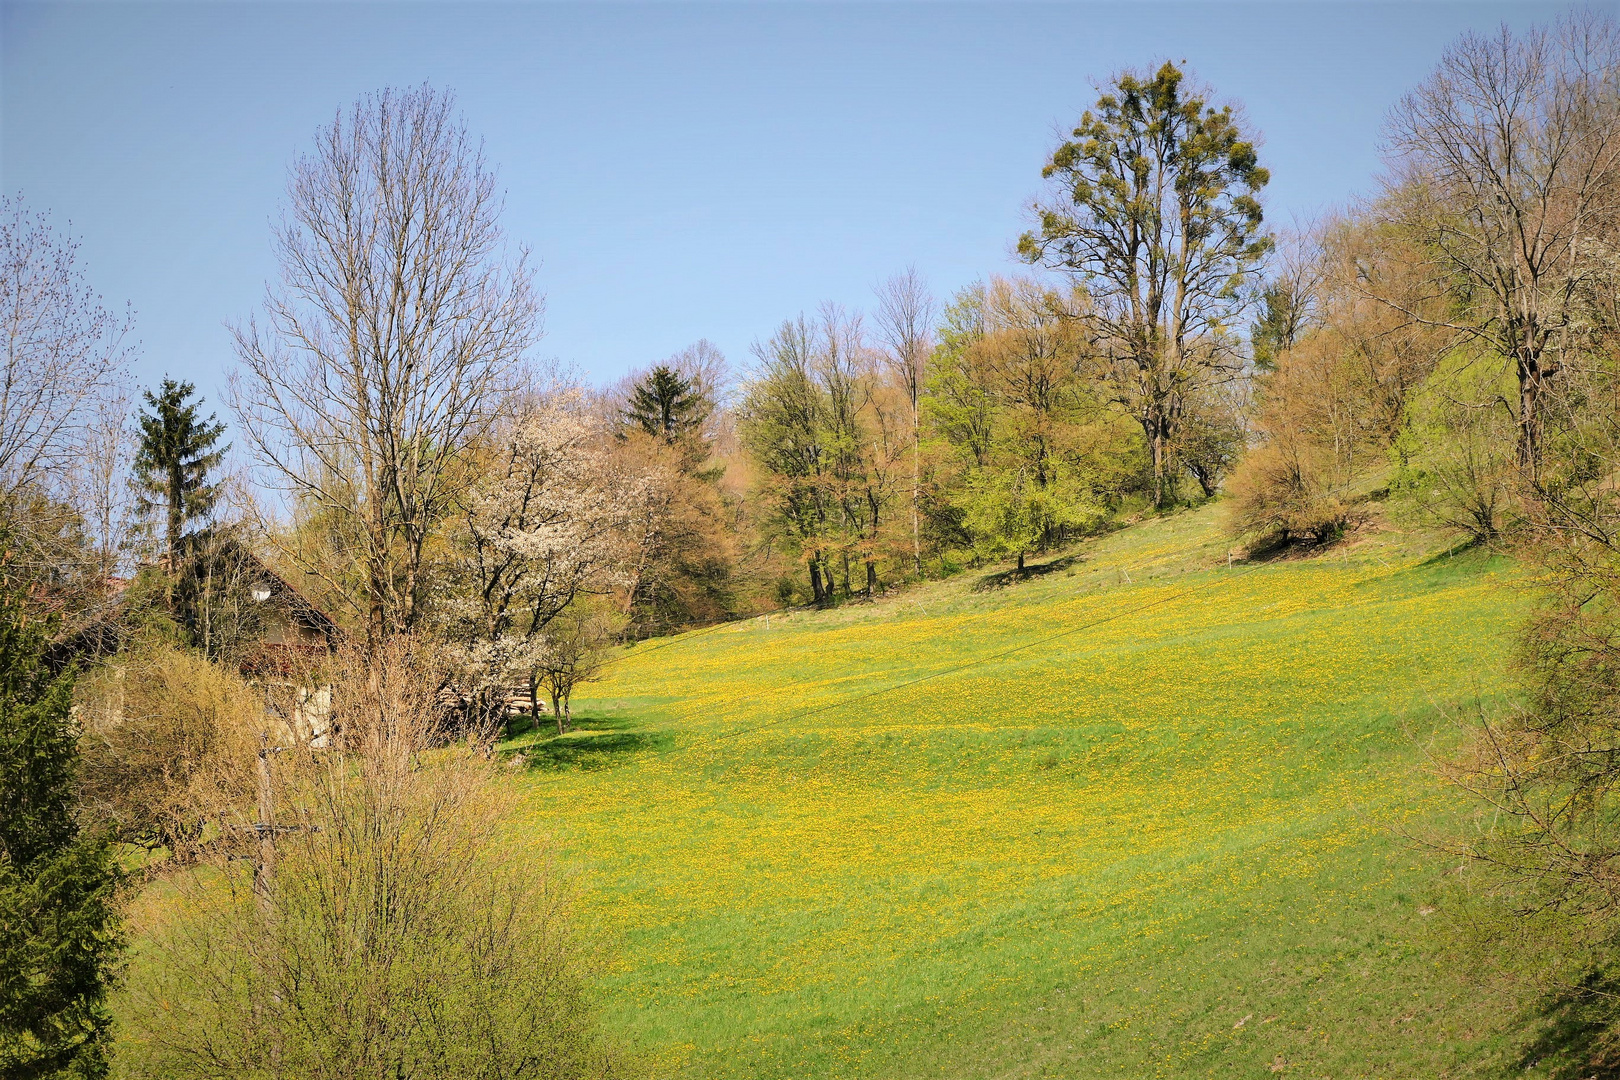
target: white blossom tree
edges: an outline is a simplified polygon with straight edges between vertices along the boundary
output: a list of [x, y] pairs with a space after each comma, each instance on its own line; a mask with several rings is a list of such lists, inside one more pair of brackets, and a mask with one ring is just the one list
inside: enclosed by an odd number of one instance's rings
[[445, 632], [462, 653], [463, 678], [485, 723], [515, 681], [524, 678], [535, 695], [535, 677], [549, 625], [581, 597], [607, 594], [624, 584], [638, 545], [647, 541], [640, 505], [650, 497], [652, 479], [627, 466], [604, 433], [586, 418], [576, 395], [562, 394], [532, 404], [500, 427], [477, 463], [478, 475], [460, 501], [454, 523], [451, 586], [441, 614]]

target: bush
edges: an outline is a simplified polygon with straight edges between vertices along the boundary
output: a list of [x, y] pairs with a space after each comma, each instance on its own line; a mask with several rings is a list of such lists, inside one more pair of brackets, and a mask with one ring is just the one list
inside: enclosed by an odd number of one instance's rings
[[122, 1067], [132, 1077], [465, 1078], [604, 1077], [622, 1074], [625, 1066], [596, 1032], [590, 1007], [587, 953], [569, 927], [567, 892], [546, 860], [514, 852], [502, 841], [510, 797], [488, 761], [465, 748], [429, 750], [440, 725], [422, 703], [433, 697], [412, 669], [408, 650], [396, 650], [340, 679], [334, 697], [345, 724], [342, 750], [293, 746], [274, 756], [275, 833], [266, 852], [263, 833], [232, 827], [236, 851], [173, 881], [178, 895], [147, 919], [118, 1015], [127, 1034]]
[[1327, 482], [1326, 472], [1310, 453], [1287, 441], [1274, 441], [1256, 449], [1246, 456], [1227, 484], [1231, 496], [1229, 530], [1258, 549], [1294, 542], [1324, 543], [1340, 537], [1350, 520], [1349, 504]]
[[149, 642], [81, 681], [77, 697], [83, 730], [83, 796], [86, 812], [110, 826], [121, 839], [151, 847], [165, 847], [183, 862], [192, 857], [201, 843], [208, 823], [252, 796], [256, 750], [269, 725], [262, 706], [263, 696], [233, 671], [169, 644]]
[[1407, 495], [1419, 521], [1449, 530], [1477, 543], [1491, 543], [1515, 529], [1521, 518], [1516, 506], [1520, 483], [1515, 449], [1516, 419], [1500, 406], [1505, 390], [1500, 379], [1479, 375], [1480, 364], [1466, 355], [1436, 373], [1433, 386], [1414, 396], [1408, 408], [1407, 425], [1392, 446], [1392, 490]]

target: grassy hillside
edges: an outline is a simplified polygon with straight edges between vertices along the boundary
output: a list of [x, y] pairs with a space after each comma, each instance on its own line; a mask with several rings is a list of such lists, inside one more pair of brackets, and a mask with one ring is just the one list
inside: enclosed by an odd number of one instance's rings
[[1423, 752], [1449, 705], [1504, 690], [1503, 659], [1520, 604], [1505, 566], [1476, 553], [1437, 557], [1418, 540], [1384, 532], [1318, 557], [1229, 567], [1212, 509], [1127, 528], [1018, 585], [975, 574], [868, 605], [760, 619], [630, 648], [584, 704], [584, 731], [564, 739], [516, 740], [528, 755], [526, 836], [553, 839], [581, 871], [586, 918], [612, 931], [619, 954], [609, 980], [610, 1014], [673, 1074], [696, 1077], [1355, 1076], [1472, 1075], [1498, 1056], [1507, 1015], [1431, 954], [1434, 867], [1394, 831], [1457, 805], [1423, 770]]

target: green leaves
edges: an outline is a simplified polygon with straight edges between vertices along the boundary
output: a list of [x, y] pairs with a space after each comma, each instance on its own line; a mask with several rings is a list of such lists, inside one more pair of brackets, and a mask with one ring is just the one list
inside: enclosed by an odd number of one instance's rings
[[191, 400], [195, 386], [165, 377], [156, 395], [147, 390], [143, 397], [152, 411], [140, 413], [141, 442], [133, 467], [143, 496], [137, 508], [146, 515], [161, 507], [165, 515], [166, 551], [172, 561], [179, 549], [186, 524], [208, 516], [218, 499], [219, 486], [208, 482], [208, 473], [219, 465], [228, 446], [213, 449], [225, 429], [212, 414], [204, 421], [198, 415], [201, 399]]
[[42, 663], [46, 626], [26, 610], [22, 584], [8, 577], [0, 583], [0, 1074], [9, 1077], [91, 1077], [105, 1074], [104, 1039], [109, 1022], [103, 1004], [123, 941], [112, 900], [122, 876], [105, 839], [82, 836], [75, 818], [75, 790], [78, 768], [77, 730], [72, 715], [72, 674], [52, 676]]

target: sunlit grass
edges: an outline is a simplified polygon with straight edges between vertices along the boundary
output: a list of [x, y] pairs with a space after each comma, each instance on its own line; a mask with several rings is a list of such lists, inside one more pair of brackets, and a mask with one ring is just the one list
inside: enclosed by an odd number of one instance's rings
[[1504, 691], [1503, 659], [1520, 604], [1507, 567], [1474, 552], [1430, 559], [1423, 540], [1384, 535], [1311, 558], [1232, 566], [1210, 510], [1130, 528], [1083, 549], [1064, 568], [1000, 589], [971, 574], [869, 605], [750, 621], [630, 648], [577, 711], [589, 717], [579, 735], [531, 742], [525, 835], [555, 838], [582, 873], [584, 915], [618, 939], [608, 1010], [668, 1071], [694, 1076], [1128, 1076], [1251, 1075], [1412, 1076], [1459, 1074], [1490, 1056], [1505, 1021], [1432, 952], [1423, 927], [1436, 869], [1392, 831], [1456, 804], [1423, 770], [1423, 750], [1448, 706]]

